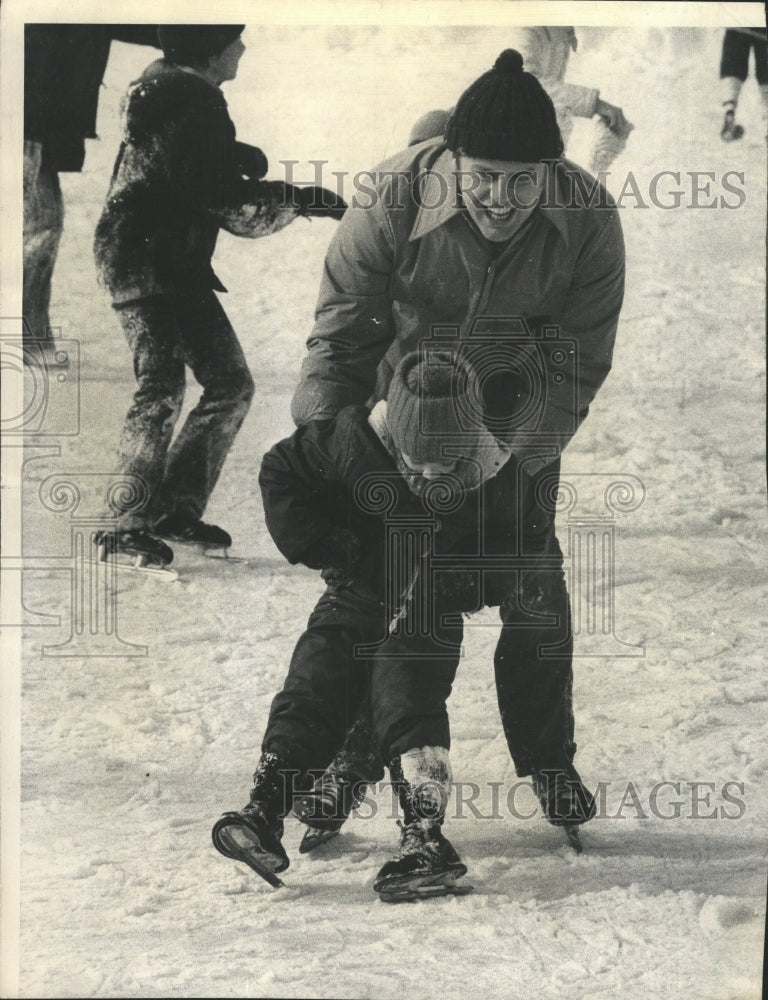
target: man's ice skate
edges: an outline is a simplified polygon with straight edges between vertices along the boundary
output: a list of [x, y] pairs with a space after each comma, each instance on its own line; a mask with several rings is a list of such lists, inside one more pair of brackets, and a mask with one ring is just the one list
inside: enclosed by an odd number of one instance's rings
[[596, 805], [594, 797], [585, 786], [575, 768], [572, 764], [564, 768], [534, 770], [532, 776], [533, 788], [540, 802], [546, 819], [553, 825], [562, 827], [570, 844], [577, 853], [582, 853], [583, 849], [579, 835], [579, 827], [593, 818], [596, 813]]
[[190, 514], [176, 512], [160, 517], [155, 524], [155, 532], [163, 538], [180, 543], [196, 546], [202, 554], [207, 556], [228, 558], [228, 551], [232, 543], [232, 539], [228, 532], [216, 525], [206, 523]]
[[122, 531], [118, 530], [97, 532], [94, 537], [94, 542], [97, 548], [97, 561], [103, 563], [111, 563], [119, 569], [141, 572], [167, 582], [178, 580], [178, 573], [168, 567], [173, 559], [173, 550], [160, 539], [145, 531], [138, 529]]
[[392, 902], [411, 900], [455, 893], [463, 893], [473, 891], [471, 886], [457, 885], [457, 879], [466, 874], [467, 869], [448, 840], [441, 834], [441, 824], [432, 820], [417, 820], [402, 827], [400, 848], [397, 857], [385, 864], [380, 870], [374, 883], [374, 889], [383, 901]]
[[264, 808], [256, 802], [250, 802], [242, 811], [225, 813], [213, 827], [212, 838], [214, 846], [224, 856], [244, 863], [272, 886], [281, 887], [284, 883], [276, 875], [289, 867], [289, 860], [281, 843], [283, 824], [281, 820], [268, 821]]
[[721, 138], [726, 142], [730, 142], [738, 140], [742, 138], [744, 134], [744, 130], [742, 126], [735, 122], [735, 113], [732, 109], [725, 112], [724, 122], [721, 131]]

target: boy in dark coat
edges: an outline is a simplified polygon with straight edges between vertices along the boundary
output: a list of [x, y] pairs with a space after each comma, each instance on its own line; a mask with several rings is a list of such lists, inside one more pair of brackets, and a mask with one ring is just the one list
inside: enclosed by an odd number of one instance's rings
[[[387, 397], [370, 411], [363, 405], [345, 407], [334, 419], [310, 422], [265, 455], [260, 476], [267, 525], [277, 545], [289, 561], [321, 569], [328, 585], [295, 649], [284, 686], [273, 701], [249, 804], [240, 812], [226, 814], [214, 827], [214, 844], [221, 853], [245, 862], [268, 879], [289, 866], [281, 840], [283, 818], [309, 788], [312, 773], [324, 768], [343, 741], [348, 726], [368, 699], [375, 744], [398, 792], [404, 820], [399, 856], [381, 869], [374, 888], [383, 893], [429, 885], [431, 891], [449, 891], [466, 869], [441, 831], [450, 789], [449, 730], [446, 703], [456, 670], [462, 635], [461, 614], [499, 601], [514, 588], [522, 600], [516, 616], [533, 644], [562, 640], [568, 623], [541, 626], [524, 596], [536, 592], [536, 578], [552, 570], [546, 547], [548, 514], [526, 486], [530, 481], [512, 475], [498, 476], [511, 454], [485, 426], [486, 402], [476, 372], [461, 352], [434, 350], [404, 356], [393, 375]], [[506, 629], [495, 658], [501, 714], [514, 713], [517, 763], [522, 763], [529, 742], [540, 760], [555, 761], [570, 753], [574, 728], [569, 698], [547, 706], [547, 718], [540, 717], [540, 691], [505, 688], [504, 659], [514, 653]]]
[[[244, 46], [240, 36], [244, 25], [172, 25], [157, 29], [165, 58], [150, 65], [130, 89], [124, 102], [125, 130], [104, 209], [95, 236], [95, 257], [133, 354], [138, 388], [126, 418], [119, 448], [119, 473], [135, 476], [143, 485], [143, 502], [119, 509], [118, 529], [99, 538], [107, 550], [139, 555], [165, 565], [174, 555], [162, 538], [227, 548], [232, 542], [225, 530], [200, 520], [224, 462], [247, 411], [255, 388], [239, 342], [214, 292], [226, 291], [210, 266], [219, 228], [251, 237], [273, 233], [301, 214], [339, 216], [345, 205], [337, 198], [318, 210], [310, 209], [318, 191], [261, 180], [269, 167], [262, 151], [238, 141], [219, 85], [235, 78]], [[169, 451], [169, 445], [184, 396], [186, 364], [204, 390]]]

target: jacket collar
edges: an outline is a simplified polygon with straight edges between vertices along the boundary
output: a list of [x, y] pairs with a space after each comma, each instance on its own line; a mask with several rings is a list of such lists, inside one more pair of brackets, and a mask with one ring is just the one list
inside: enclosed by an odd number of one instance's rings
[[[409, 238], [411, 242], [419, 239], [436, 229], [464, 211], [458, 196], [453, 152], [445, 148], [428, 170], [422, 171], [415, 180], [419, 206]], [[556, 228], [567, 245], [569, 241], [564, 191], [558, 169], [550, 166], [548, 170], [547, 186], [544, 193], [544, 206], [540, 205], [533, 214], [542, 216]]]

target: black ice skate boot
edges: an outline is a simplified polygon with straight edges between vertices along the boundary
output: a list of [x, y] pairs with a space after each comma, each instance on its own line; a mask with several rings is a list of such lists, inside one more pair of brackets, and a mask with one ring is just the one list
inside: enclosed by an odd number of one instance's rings
[[240, 812], [227, 812], [214, 826], [212, 832], [213, 843], [217, 850], [226, 857], [245, 863], [270, 884], [276, 887], [284, 885], [276, 874], [287, 869], [290, 862], [281, 842], [283, 831], [283, 817], [290, 807], [289, 781], [293, 773], [285, 768], [277, 754], [266, 753], [261, 756], [255, 775], [249, 803]]
[[562, 768], [533, 769], [532, 774], [533, 788], [539, 800], [546, 819], [553, 825], [563, 827], [572, 847], [580, 854], [582, 850], [577, 828], [592, 819], [596, 813], [596, 805], [594, 797], [585, 786], [573, 764], [569, 764]]
[[450, 767], [447, 750], [441, 747], [425, 747], [408, 751], [390, 764], [390, 774], [397, 791], [404, 817], [398, 854], [381, 868], [374, 882], [374, 889], [383, 901], [396, 902], [472, 890], [456, 886], [456, 880], [466, 874], [467, 869], [448, 840], [442, 834], [441, 829], [450, 790]]
[[191, 514], [183, 511], [177, 511], [159, 518], [155, 524], [155, 532], [162, 537], [176, 542], [195, 544], [204, 550], [210, 549], [215, 550], [221, 549], [225, 550], [231, 548], [232, 540], [228, 532], [216, 525], [208, 524]]
[[360, 718], [352, 726], [342, 747], [323, 774], [319, 776], [310, 790], [293, 798], [293, 810], [298, 819], [308, 827], [299, 847], [300, 853], [307, 853], [337, 835], [351, 813], [363, 800], [370, 786], [375, 784], [384, 777], [384, 768], [368, 719]]
[[137, 568], [148, 567], [164, 568], [172, 562], [174, 557], [172, 549], [164, 542], [147, 531], [139, 529], [100, 531], [94, 535], [94, 543], [97, 547], [98, 559], [102, 561], [121, 556], [129, 557]]

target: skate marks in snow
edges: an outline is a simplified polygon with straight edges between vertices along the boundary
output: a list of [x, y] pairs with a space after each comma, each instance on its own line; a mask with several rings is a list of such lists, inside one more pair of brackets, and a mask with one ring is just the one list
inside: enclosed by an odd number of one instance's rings
[[453, 825], [451, 832], [464, 858], [478, 893], [499, 894], [549, 905], [585, 893], [632, 887], [646, 896], [694, 891], [706, 895], [722, 893], [726, 886], [732, 898], [759, 900], [765, 888], [759, 873], [764, 870], [768, 853], [763, 839], [756, 836], [744, 840], [732, 834], [699, 832], [702, 823], [676, 823], [674, 832], [669, 832], [661, 821], [638, 821], [629, 818], [594, 820], [582, 830], [584, 853], [578, 856], [563, 843], [561, 834], [543, 822], [518, 833], [507, 828], [473, 837], [468, 829], [462, 837]]

